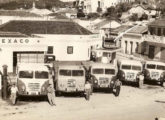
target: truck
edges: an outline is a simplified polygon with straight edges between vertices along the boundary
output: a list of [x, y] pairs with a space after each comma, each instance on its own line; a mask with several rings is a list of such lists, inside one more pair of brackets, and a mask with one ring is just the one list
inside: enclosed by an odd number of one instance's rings
[[48, 65], [41, 63], [43, 64], [37, 63], [21, 63], [17, 65], [17, 81], [18, 93], [18, 97], [21, 96], [46, 96], [47, 94], [47, 88], [50, 83], [53, 84], [53, 79], [54, 78], [50, 77], [49, 71], [50, 73], [50, 67]]
[[136, 83], [140, 89], [143, 85], [144, 81], [141, 82], [139, 79], [140, 74], [142, 74], [143, 66], [141, 62], [140, 61], [132, 60], [119, 60], [118, 63], [118, 67], [119, 71], [118, 74], [119, 80], [126, 83], [130, 82], [132, 83]]
[[150, 81], [156, 82], [158, 83], [163, 87], [165, 87], [165, 63], [156, 61], [146, 61], [144, 65], [144, 71], [143, 69], [144, 74], [145, 82]]
[[84, 67], [81, 64], [81, 62], [67, 62], [63, 61], [65, 62], [57, 62], [54, 64], [55, 74], [55, 87], [57, 95], [59, 96], [63, 93], [79, 93], [84, 94], [85, 90], [84, 92], [85, 88], [84, 90], [86, 79], [86, 75]]
[[115, 94], [115, 96], [119, 96], [120, 92], [120, 88], [121, 86], [120, 81], [117, 80], [117, 72], [118, 74], [117, 66], [113, 64], [107, 63], [109, 64], [105, 63], [102, 63], [94, 62], [92, 63], [91, 63], [89, 72], [90, 72], [92, 86], [93, 88], [93, 90], [98, 89], [107, 89], [111, 92], [114, 92]]

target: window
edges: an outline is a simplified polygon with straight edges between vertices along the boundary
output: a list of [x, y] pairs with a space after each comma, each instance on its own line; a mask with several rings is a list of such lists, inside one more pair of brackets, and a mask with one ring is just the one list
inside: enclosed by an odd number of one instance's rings
[[83, 76], [84, 74], [83, 70], [72, 70], [72, 76]]
[[115, 73], [115, 69], [105, 69], [105, 74], [110, 74], [114, 75]]
[[125, 41], [125, 52], [127, 55], [127, 41]]
[[135, 70], [140, 71], [141, 70], [141, 66], [132, 66], [132, 70]]
[[161, 65], [157, 65], [157, 69], [160, 70], [165, 70], [165, 66]]
[[131, 65], [122, 65], [122, 69], [131, 69]]
[[48, 72], [44, 71], [36, 71], [35, 74], [35, 78], [40, 79], [48, 79]]
[[147, 68], [150, 69], [155, 69], [156, 67], [156, 65], [154, 64], [147, 64]]
[[68, 46], [67, 49], [67, 54], [73, 54], [73, 46]]
[[136, 41], [136, 51], [135, 49], [136, 53], [138, 53], [139, 45], [138, 41], [137, 43]]
[[157, 33], [158, 36], [161, 36], [161, 28], [158, 28]]
[[48, 53], [49, 54], [53, 54], [53, 46], [48, 46], [47, 54]]
[[104, 69], [101, 69], [97, 68], [99, 69], [93, 69], [93, 74], [104, 74]]
[[133, 42], [131, 41], [130, 43], [131, 47], [130, 54], [133, 54]]
[[20, 71], [19, 74], [19, 78], [33, 78], [33, 71]]
[[150, 27], [149, 30], [151, 35], [154, 35], [155, 33], [155, 28], [154, 27]]
[[71, 70], [67, 70], [61, 69], [59, 73], [61, 76], [71, 76]]

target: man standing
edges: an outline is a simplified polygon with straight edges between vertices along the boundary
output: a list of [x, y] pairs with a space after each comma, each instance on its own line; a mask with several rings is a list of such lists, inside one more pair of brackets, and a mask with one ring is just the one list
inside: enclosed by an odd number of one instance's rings
[[55, 102], [55, 91], [53, 85], [50, 83], [47, 89], [47, 92], [48, 100], [51, 106], [52, 104], [52, 106], [56, 105]]
[[91, 89], [91, 85], [88, 80], [85, 85], [85, 90], [86, 100], [89, 100], [90, 99]]
[[11, 100], [13, 105], [17, 104], [16, 103], [17, 95], [18, 89], [15, 84], [16, 83], [14, 83], [11, 88]]
[[144, 74], [142, 72], [139, 76], [139, 88], [142, 88], [144, 83]]

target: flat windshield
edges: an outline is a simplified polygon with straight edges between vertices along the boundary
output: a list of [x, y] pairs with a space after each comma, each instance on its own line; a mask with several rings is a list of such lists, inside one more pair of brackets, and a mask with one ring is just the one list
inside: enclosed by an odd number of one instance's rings
[[72, 76], [83, 76], [84, 74], [83, 70], [72, 70]]
[[33, 78], [33, 71], [20, 71], [19, 74], [19, 78]]
[[71, 76], [71, 70], [69, 70], [61, 69], [59, 73], [61, 76]]
[[104, 74], [104, 69], [93, 69], [93, 74]]
[[131, 69], [131, 65], [122, 65], [122, 69], [130, 70]]
[[35, 78], [38, 79], [48, 79], [48, 72], [46, 71], [35, 71]]
[[165, 66], [161, 65], [157, 65], [157, 69], [160, 70], [165, 70]]
[[110, 74], [114, 75], [115, 73], [115, 69], [105, 69], [105, 74]]
[[154, 64], [147, 64], [147, 68], [150, 69], [155, 69], [156, 67], [156, 65]]
[[142, 71], [141, 70], [141, 66], [132, 66], [132, 70]]

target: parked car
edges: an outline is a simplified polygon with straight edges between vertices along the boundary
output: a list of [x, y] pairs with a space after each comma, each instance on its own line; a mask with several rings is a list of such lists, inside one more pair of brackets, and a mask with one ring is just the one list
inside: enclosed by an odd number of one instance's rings
[[153, 61], [146, 61], [144, 67], [144, 72], [143, 70], [144, 74], [145, 81], [153, 81], [158, 82], [161, 86], [165, 87], [165, 63], [161, 62]]
[[121, 85], [119, 80], [117, 80], [116, 76], [118, 71], [117, 70], [117, 66], [113, 64], [99, 63], [91, 63], [91, 65], [89, 66], [91, 66], [89, 71], [91, 76], [91, 82], [94, 90], [95, 89], [109, 89], [110, 92], [114, 91], [116, 96], [119, 96], [120, 92], [120, 89]]
[[121, 81], [126, 83], [129, 82], [136, 83], [140, 89], [143, 85], [143, 81], [141, 85], [139, 78], [140, 74], [142, 74], [142, 67], [143, 69], [142, 64], [140, 61], [130, 60], [119, 60], [118, 63], [119, 73], [118, 71], [118, 76], [120, 80]]

